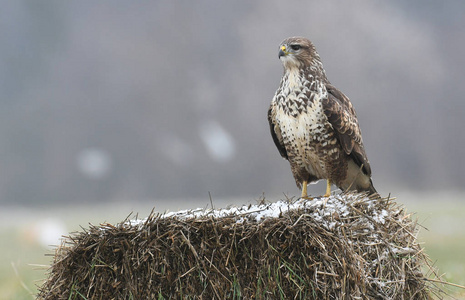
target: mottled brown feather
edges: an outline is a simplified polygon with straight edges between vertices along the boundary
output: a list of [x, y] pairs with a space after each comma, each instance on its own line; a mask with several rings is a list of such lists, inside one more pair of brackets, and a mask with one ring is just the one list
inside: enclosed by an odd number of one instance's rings
[[333, 127], [337, 134], [337, 137], [342, 147], [346, 153], [352, 157], [358, 166], [363, 166], [362, 170], [369, 176], [371, 176], [371, 168], [364, 149], [361, 132], [356, 115], [356, 113], [348, 97], [331, 84], [327, 84], [328, 98], [323, 99], [323, 107], [329, 121]]
[[283, 158], [288, 159], [287, 151], [286, 151], [282, 138], [278, 138], [276, 131], [277, 130], [279, 130], [273, 120], [272, 113], [272, 108], [270, 107], [268, 111], [268, 118], [270, 129], [271, 134], [274, 142], [279, 152]]

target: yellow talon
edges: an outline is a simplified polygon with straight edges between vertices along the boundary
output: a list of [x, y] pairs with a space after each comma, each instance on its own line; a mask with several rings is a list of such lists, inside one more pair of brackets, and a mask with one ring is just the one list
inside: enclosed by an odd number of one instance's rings
[[331, 182], [328, 178], [327, 183], [327, 185], [326, 192], [324, 196], [325, 197], [329, 197], [331, 194]]
[[302, 183], [302, 191], [301, 198], [307, 199], [308, 198], [307, 191], [307, 183], [308, 185], [307, 181], [304, 180]]

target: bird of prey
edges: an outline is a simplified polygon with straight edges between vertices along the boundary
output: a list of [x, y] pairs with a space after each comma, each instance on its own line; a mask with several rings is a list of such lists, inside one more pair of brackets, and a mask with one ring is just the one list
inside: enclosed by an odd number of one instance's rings
[[344, 191], [365, 191], [371, 194], [377, 193], [371, 179], [371, 168], [366, 155], [358, 122], [355, 111], [348, 97], [331, 84], [327, 78], [319, 55], [311, 41], [302, 37], [291, 37], [281, 42], [278, 55], [284, 67], [284, 72], [279, 86], [268, 110], [268, 119], [272, 137], [282, 157], [288, 160], [297, 185], [302, 191], [302, 197], [307, 198], [307, 184], [323, 179], [327, 179], [326, 198], [330, 195], [332, 183]]

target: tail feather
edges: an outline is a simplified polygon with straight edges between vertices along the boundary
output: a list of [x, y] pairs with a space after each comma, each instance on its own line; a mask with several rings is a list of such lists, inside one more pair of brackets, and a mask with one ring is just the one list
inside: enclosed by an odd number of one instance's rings
[[371, 179], [370, 177], [370, 185], [367, 190], [369, 193], [369, 195], [375, 195], [375, 194], [379, 195], [379, 194], [375, 188]]

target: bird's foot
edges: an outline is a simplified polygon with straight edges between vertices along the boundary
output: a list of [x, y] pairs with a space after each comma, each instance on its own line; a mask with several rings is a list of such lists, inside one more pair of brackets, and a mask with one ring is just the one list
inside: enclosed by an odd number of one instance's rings
[[331, 182], [328, 178], [327, 183], [327, 185], [326, 192], [323, 197], [327, 198], [331, 196]]
[[302, 190], [301, 199], [305, 199], [308, 200], [309, 198], [307, 192], [307, 183], [308, 185], [307, 181], [303, 181], [302, 184]]
[[328, 178], [327, 183], [326, 193], [323, 196], [324, 200], [323, 198], [323, 207], [326, 207], [326, 204], [328, 200], [331, 195], [331, 182]]

